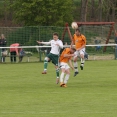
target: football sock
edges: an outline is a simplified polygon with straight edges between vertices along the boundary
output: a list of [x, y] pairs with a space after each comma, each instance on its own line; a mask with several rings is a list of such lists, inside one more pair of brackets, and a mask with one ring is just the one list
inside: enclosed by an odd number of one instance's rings
[[56, 69], [56, 75], [58, 79], [59, 77], [59, 68]]
[[48, 61], [46, 60], [44, 60], [44, 71], [48, 70], [47, 69]]
[[85, 60], [86, 59], [81, 58], [81, 66], [84, 66]]
[[68, 74], [66, 74], [64, 81], [65, 85], [67, 83], [70, 75]]
[[77, 62], [73, 62], [75, 72], [78, 72], [78, 63]]
[[62, 72], [60, 76], [60, 82], [63, 82], [64, 74], [66, 73]]

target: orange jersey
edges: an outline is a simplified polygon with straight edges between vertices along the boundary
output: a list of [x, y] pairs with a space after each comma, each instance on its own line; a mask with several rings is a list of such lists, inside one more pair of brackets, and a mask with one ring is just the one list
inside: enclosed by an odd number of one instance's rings
[[73, 41], [75, 45], [76, 49], [77, 49], [83, 46], [84, 45], [86, 45], [86, 37], [85, 36], [81, 34], [82, 35], [78, 36], [75, 34], [73, 36]]
[[69, 54], [70, 56], [70, 48], [65, 48], [60, 56], [59, 61], [62, 62], [68, 63], [68, 61], [72, 58], [70, 57], [64, 57], [64, 54]]

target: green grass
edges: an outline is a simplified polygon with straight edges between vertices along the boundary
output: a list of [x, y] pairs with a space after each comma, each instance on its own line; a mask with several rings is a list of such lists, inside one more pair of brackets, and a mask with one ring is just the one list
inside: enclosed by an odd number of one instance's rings
[[106, 61], [86, 61], [85, 65], [85, 69], [83, 71], [79, 70], [79, 75], [73, 78], [73, 71], [71, 71], [71, 75], [66, 88], [62, 88], [58, 86], [60, 85], [55, 84], [56, 79], [55, 76], [55, 71], [53, 66], [50, 62], [48, 68], [48, 75], [42, 75], [41, 72], [43, 69], [43, 63], [31, 63], [9, 64], [0, 64], [0, 117], [116, 117], [117, 113], [116, 109], [117, 109], [117, 74], [117, 69], [116, 60], [110, 60]]

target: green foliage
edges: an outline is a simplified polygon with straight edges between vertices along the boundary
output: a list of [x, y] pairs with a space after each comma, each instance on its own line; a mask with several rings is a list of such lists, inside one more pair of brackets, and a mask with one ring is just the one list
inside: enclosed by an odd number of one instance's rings
[[[37, 44], [36, 41], [39, 40], [39, 28], [35, 26], [34, 27], [32, 26], [28, 27], [30, 26], [26, 27], [16, 28], [17, 29], [13, 32], [9, 33], [8, 38], [7, 36], [7, 40], [9, 40], [11, 41], [8, 41], [8, 45], [12, 44], [13, 43], [19, 43], [23, 45], [24, 46], [33, 46]], [[33, 51], [34, 50], [35, 52], [35, 49], [29, 49], [31, 48], [25, 50], [29, 50]]]
[[20, 0], [15, 0], [11, 7], [14, 9], [14, 18], [18, 21], [16, 22], [20, 22], [25, 23], [23, 24], [27, 26], [32, 25], [36, 25], [51, 26], [49, 25], [56, 26], [62, 26], [66, 23], [64, 22], [71, 22], [73, 19], [71, 12], [72, 12], [72, 0], [61, 0], [63, 1], [59, 0], [35, 0], [37, 1], [33, 0], [22, 0], [18, 1]]
[[[20, 43], [26, 46], [32, 46], [37, 45], [37, 41], [36, 43], [37, 40], [43, 41], [47, 41], [47, 42], [53, 38], [53, 36], [52, 36], [54, 32], [57, 32], [59, 34], [59, 38], [60, 40], [64, 30], [64, 27], [48, 26], [49, 27], [45, 26], [28, 26], [26, 27], [16, 28], [16, 29], [8, 34], [7, 38], [8, 42], [7, 44], [9, 45], [13, 43]], [[70, 42], [70, 40], [68, 36], [68, 33], [66, 33], [64, 40], [66, 42]], [[73, 31], [71, 28], [71, 32]]]
[[29, 46], [34, 45], [35, 41], [36, 38], [38, 41], [38, 36], [39, 28], [37, 27], [23, 27], [21, 28], [17, 28], [14, 32], [10, 33], [9, 34], [7, 38], [9, 39], [7, 40], [11, 40], [13, 41], [8, 41], [8, 43], [9, 45], [13, 43], [20, 43], [24, 45], [28, 45], [26, 46], [31, 45]]
[[4, 12], [3, 1], [0, 1], [0, 18], [1, 18], [5, 15], [3, 14]]
[[80, 15], [81, 11], [81, 0], [72, 0], [74, 1], [73, 4], [73, 17], [74, 21], [80, 21], [80, 17], [81, 13]]

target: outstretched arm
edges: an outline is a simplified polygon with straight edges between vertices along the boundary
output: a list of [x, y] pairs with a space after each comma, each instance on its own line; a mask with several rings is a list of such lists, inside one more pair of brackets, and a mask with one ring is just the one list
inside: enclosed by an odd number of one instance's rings
[[43, 42], [37, 41], [38, 44], [41, 44], [48, 45], [52, 43], [48, 42]]
[[117, 36], [117, 31], [115, 29], [115, 36]]
[[71, 46], [70, 47], [72, 48], [74, 44], [74, 43], [73, 39], [71, 42]]

